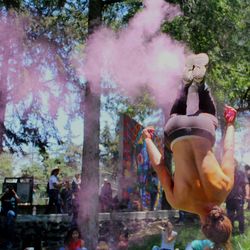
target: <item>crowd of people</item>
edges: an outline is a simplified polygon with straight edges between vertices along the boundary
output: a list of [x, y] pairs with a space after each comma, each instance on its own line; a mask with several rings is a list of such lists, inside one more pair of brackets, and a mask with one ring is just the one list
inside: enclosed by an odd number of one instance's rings
[[[60, 170], [57, 166], [57, 168], [53, 169], [50, 176], [47, 187], [47, 191], [49, 199], [48, 205], [45, 213], [65, 213], [72, 214], [77, 217], [77, 212], [79, 209], [79, 200], [78, 198], [81, 187], [81, 178], [80, 174], [76, 174], [72, 181], [67, 180], [63, 181], [59, 181], [58, 175], [59, 175]], [[126, 189], [122, 190], [121, 198], [118, 198], [118, 195], [113, 195], [113, 192], [111, 182], [105, 177], [102, 185], [101, 185], [99, 197], [99, 212], [124, 211], [141, 211], [142, 209], [140, 194], [137, 192], [130, 192]]]
[[79, 208], [79, 198], [81, 186], [81, 176], [79, 173], [75, 174], [74, 178], [70, 181], [69, 180], [61, 181], [59, 180], [58, 176], [60, 172], [60, 168], [59, 167], [52, 169], [51, 173], [47, 186], [47, 191], [49, 199], [48, 205], [46, 211], [46, 213], [50, 213], [55, 212], [60, 214], [61, 213], [66, 213], [72, 215], [72, 221], [76, 224]]
[[[80, 230], [76, 227], [72, 227], [67, 233], [66, 238], [65, 236], [64, 246], [59, 249], [60, 250], [87, 250], [84, 239], [82, 238]], [[127, 231], [123, 231], [125, 232], [121, 232], [115, 243], [111, 244], [110, 244], [106, 238], [102, 237], [98, 238], [98, 243], [95, 250], [128, 250], [129, 241], [128, 239], [128, 235]]]
[[101, 187], [99, 199], [100, 203], [100, 212], [122, 211], [142, 211], [143, 209], [140, 195], [138, 191], [130, 192], [126, 189], [123, 189], [121, 193], [121, 197], [119, 199], [118, 195], [112, 195], [113, 191], [112, 190], [111, 184], [105, 177], [103, 185]]
[[[235, 233], [244, 234], [245, 230], [245, 225], [244, 210], [249, 208], [250, 192], [250, 166], [246, 165], [244, 171], [239, 168], [239, 166], [235, 168], [234, 181], [234, 185], [225, 202], [227, 215], [231, 221]], [[67, 179], [64, 183], [60, 182], [58, 176], [60, 171], [59, 167], [52, 170], [48, 185], [49, 202], [47, 212], [52, 211], [59, 213], [77, 214], [79, 204], [76, 200], [81, 187], [81, 177], [79, 173], [75, 175], [71, 182]], [[137, 211], [141, 209], [140, 205], [141, 203], [139, 194], [131, 195], [125, 190], [123, 190], [121, 201], [114, 201], [118, 198], [113, 196], [111, 183], [105, 178], [103, 184], [100, 189], [100, 212], [109, 212], [115, 209], [123, 211]], [[5, 191], [1, 197], [2, 209], [1, 214], [6, 217], [6, 236], [7, 242], [6, 246], [11, 246], [12, 239], [15, 228], [15, 220], [17, 213], [17, 205], [20, 199], [12, 185], [8, 185]], [[179, 219], [172, 224], [170, 221], [164, 222], [160, 228], [161, 232], [161, 246], [154, 246], [151, 250], [166, 249], [174, 249], [177, 236], [177, 232], [172, 229], [174, 224], [180, 226], [180, 221], [184, 222], [182, 225], [186, 225], [184, 218], [188, 213], [179, 209]], [[77, 223], [75, 223], [69, 231], [65, 240], [65, 245], [60, 249], [71, 250], [81, 249], [88, 250], [85, 246], [84, 240], [81, 236], [80, 231], [76, 228]], [[208, 250], [213, 248], [213, 241], [206, 239], [197, 240], [197, 239], [187, 244], [186, 250], [204, 249]], [[121, 233], [116, 246], [116, 250], [124, 250], [128, 249], [128, 233]], [[111, 249], [105, 239], [100, 239], [96, 250], [105, 249]], [[238, 230], [235, 226], [235, 221], [238, 221]], [[75, 215], [75, 219], [77, 219], [77, 215]]]

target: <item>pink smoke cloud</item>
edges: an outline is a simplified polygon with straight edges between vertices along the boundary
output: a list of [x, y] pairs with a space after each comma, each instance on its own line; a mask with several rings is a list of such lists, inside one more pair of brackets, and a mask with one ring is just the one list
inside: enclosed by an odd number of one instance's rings
[[127, 27], [116, 33], [110, 29], [104, 27], [95, 32], [89, 39], [85, 51], [85, 62], [80, 71], [86, 79], [92, 83], [92, 89], [97, 92], [100, 81], [108, 75], [110, 80], [117, 84], [118, 88], [124, 90], [127, 95], [132, 96], [138, 93], [140, 87], [146, 84], [150, 87], [154, 96], [160, 105], [166, 105], [166, 103], [172, 102], [175, 97], [178, 83], [183, 72], [184, 60], [184, 45], [173, 40], [167, 35], [160, 32], [161, 25], [165, 19], [170, 20], [181, 13], [178, 6], [169, 4], [162, 0], [157, 0], [151, 1], [147, 0], [144, 2], [145, 8], [134, 17], [130, 22]]
[[59, 98], [59, 96], [65, 96], [70, 93], [70, 89], [67, 88], [67, 79], [62, 61], [57, 54], [57, 51], [53, 43], [52, 43], [44, 37], [35, 39], [29, 38], [30, 26], [30, 20], [28, 16], [26, 17], [8, 14], [0, 16], [0, 39], [1, 43], [0, 52], [0, 89], [7, 97], [7, 102], [18, 106], [18, 103], [23, 101], [28, 102], [31, 96], [35, 97], [43, 105], [43, 96], [47, 94], [49, 98], [47, 104], [50, 114], [55, 115], [59, 107], [67, 107], [67, 103], [65, 103], [65, 99]]

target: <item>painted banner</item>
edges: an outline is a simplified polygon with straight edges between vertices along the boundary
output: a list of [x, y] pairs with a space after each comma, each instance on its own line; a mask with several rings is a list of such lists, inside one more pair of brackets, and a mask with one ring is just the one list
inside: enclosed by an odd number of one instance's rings
[[[130, 196], [140, 196], [140, 201], [141, 209], [153, 210], [160, 207], [160, 185], [157, 177], [150, 163], [149, 158], [147, 151], [145, 142], [142, 140], [141, 136], [143, 128], [141, 124], [137, 123], [137, 122], [126, 115], [121, 115], [121, 152], [122, 172], [121, 176], [122, 182], [122, 188], [127, 190]], [[161, 141], [159, 137], [155, 136], [154, 140], [157, 146], [161, 146]]]

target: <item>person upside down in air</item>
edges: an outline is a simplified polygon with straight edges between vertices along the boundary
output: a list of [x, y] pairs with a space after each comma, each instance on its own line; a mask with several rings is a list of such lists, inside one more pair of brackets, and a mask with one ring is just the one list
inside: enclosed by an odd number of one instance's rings
[[216, 110], [212, 96], [204, 79], [209, 59], [205, 52], [197, 55], [192, 55], [187, 58], [182, 87], [178, 97], [174, 103], [170, 113], [170, 117], [164, 129], [165, 139], [166, 143], [170, 148], [173, 154], [173, 159], [175, 167], [175, 173], [173, 178], [167, 168], [162, 155], [155, 145], [152, 139], [154, 132], [154, 127], [148, 127], [144, 129], [142, 135], [145, 140], [150, 160], [165, 192], [167, 200], [173, 208], [190, 212], [199, 215], [201, 221], [203, 234], [215, 243], [216, 249], [230, 249], [230, 238], [232, 230], [232, 226], [223, 209], [219, 207], [225, 200], [233, 186], [234, 178], [234, 170], [235, 166], [234, 161], [234, 123], [236, 115], [236, 110], [228, 106], [225, 106], [224, 115], [226, 126], [221, 164], [217, 160], [212, 150], [215, 140], [215, 132], [218, 122], [216, 116]]

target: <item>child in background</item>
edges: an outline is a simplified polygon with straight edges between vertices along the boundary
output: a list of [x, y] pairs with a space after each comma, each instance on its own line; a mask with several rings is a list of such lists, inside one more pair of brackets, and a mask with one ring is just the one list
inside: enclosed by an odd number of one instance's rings
[[128, 248], [128, 233], [121, 233], [119, 237], [119, 241], [117, 245], [117, 250], [127, 250]]
[[163, 249], [172, 250], [176, 249], [174, 247], [177, 235], [177, 232], [173, 231], [173, 226], [171, 222], [169, 221], [165, 222], [167, 223], [163, 223], [163, 226], [157, 226], [162, 230], [161, 235], [161, 247], [155, 246], [151, 249], [154, 250], [158, 250]]
[[210, 240], [205, 239], [203, 240], [194, 240], [190, 243], [187, 245], [186, 250], [212, 250], [214, 245]]
[[102, 240], [100, 242], [99, 240], [98, 246], [97, 244], [96, 250], [110, 250], [109, 245], [105, 242], [107, 241]]
[[87, 250], [87, 248], [85, 248], [85, 243], [83, 239], [81, 239], [79, 230], [76, 228], [72, 228], [68, 233], [66, 237], [65, 243], [65, 247], [59, 249], [62, 250]]

